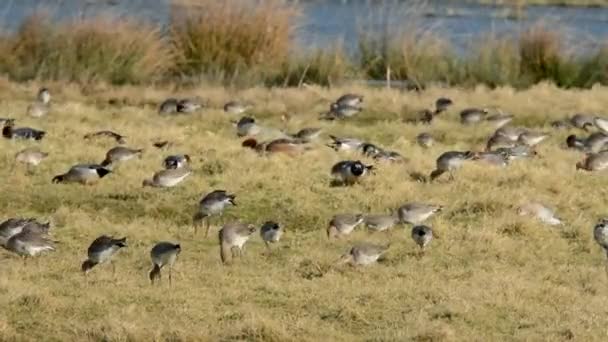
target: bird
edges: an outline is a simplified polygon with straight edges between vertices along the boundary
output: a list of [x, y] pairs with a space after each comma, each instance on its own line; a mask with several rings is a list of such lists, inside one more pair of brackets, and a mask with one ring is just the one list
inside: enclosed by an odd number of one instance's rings
[[53, 183], [69, 183], [73, 182], [80, 183], [84, 185], [91, 185], [100, 179], [111, 173], [111, 170], [107, 169], [100, 165], [94, 164], [79, 164], [71, 167], [66, 173], [55, 176], [52, 180]]
[[411, 236], [414, 241], [420, 248], [421, 252], [423, 252], [428, 244], [432, 241], [433, 237], [433, 233], [432, 229], [428, 226], [424, 225], [417, 225], [412, 228], [411, 232]]
[[435, 102], [435, 110], [434, 115], [438, 115], [445, 111], [451, 106], [454, 104], [452, 100], [448, 98], [444, 97], [439, 97]]
[[7, 240], [5, 248], [10, 251], [15, 253], [23, 257], [34, 257], [42, 253], [55, 250], [55, 242], [48, 238], [48, 236], [39, 232], [27, 229], [23, 229], [22, 231], [12, 236]]
[[321, 134], [322, 130], [321, 128], [309, 127], [311, 128], [304, 128], [300, 130], [296, 133], [290, 136], [293, 138], [306, 142], [310, 142], [316, 140], [319, 136]]
[[174, 114], [178, 112], [178, 105], [179, 101], [177, 99], [173, 98], [168, 98], [161, 103], [159, 107], [158, 113], [162, 115], [170, 114]]
[[40, 222], [33, 218], [10, 218], [0, 223], [0, 246], [6, 247], [8, 240], [13, 236], [25, 230], [40, 234], [48, 234], [50, 227], [50, 222], [44, 223]]
[[118, 144], [125, 144], [126, 142], [126, 137], [110, 130], [101, 130], [103, 131], [98, 131], [90, 133], [84, 135], [84, 139], [87, 140], [98, 138], [105, 137], [115, 140]]
[[344, 104], [341, 105], [337, 103], [330, 104], [330, 110], [322, 116], [322, 119], [332, 120], [337, 119], [344, 119], [353, 117], [362, 111], [362, 108], [348, 105]]
[[115, 267], [111, 262], [112, 257], [122, 248], [127, 247], [126, 237], [118, 239], [107, 235], [102, 235], [95, 239], [90, 245], [87, 250], [87, 258], [80, 267], [85, 276], [93, 268], [97, 265], [109, 262], [112, 264], [113, 272], [115, 274]]
[[469, 125], [478, 123], [482, 121], [486, 116], [489, 113], [487, 109], [483, 108], [467, 108], [460, 112], [461, 123], [465, 125]]
[[424, 148], [428, 148], [432, 147], [435, 141], [431, 134], [426, 132], [425, 132], [418, 134], [416, 137], [416, 141], [418, 145]]
[[161, 272], [162, 268], [167, 267], [169, 268], [169, 284], [172, 285], [172, 268], [178, 257], [181, 252], [181, 248], [180, 244], [175, 244], [171, 242], [159, 242], [153, 246], [150, 252], [150, 256], [153, 266], [152, 270], [149, 273], [149, 279], [153, 285], [157, 277], [160, 281], [161, 277]]
[[365, 225], [370, 231], [374, 231], [378, 232], [383, 231], [387, 231], [392, 228], [399, 223], [400, 223], [400, 219], [397, 213], [391, 214], [369, 215], [364, 216], [364, 221]]
[[520, 134], [517, 140], [518, 143], [528, 146], [532, 147], [535, 146], [545, 140], [545, 139], [549, 137], [549, 134], [545, 133], [527, 131]]
[[518, 146], [518, 144], [517, 140], [513, 140], [510, 138], [506, 136], [498, 134], [493, 134], [488, 140], [486, 144], [486, 151], [492, 151], [499, 148], [512, 148], [516, 146]]
[[9, 119], [5, 121], [4, 126], [2, 132], [3, 137], [10, 139], [31, 139], [39, 141], [43, 139], [47, 132], [27, 127], [15, 128], [14, 125], [14, 119]]
[[[598, 222], [594, 227], [593, 231], [594, 239], [598, 244], [599, 246], [603, 248], [608, 258], [608, 218], [601, 218]], [[608, 272], [608, 267], [607, 270]]]
[[608, 135], [602, 132], [595, 132], [591, 134], [583, 141], [584, 145], [584, 150], [588, 152], [594, 153], [598, 153], [606, 149], [606, 145], [608, 145]]
[[569, 117], [569, 122], [573, 127], [585, 130], [586, 132], [590, 128], [594, 126], [594, 117], [595, 116], [578, 113], [574, 114], [570, 119]]
[[555, 216], [555, 212], [544, 204], [537, 202], [530, 202], [522, 205], [517, 208], [518, 215], [523, 216], [530, 216], [534, 217], [540, 221], [549, 225], [553, 226], [562, 224], [561, 220]]
[[608, 134], [608, 119], [607, 119], [600, 117], [595, 117], [593, 120], [593, 122], [598, 129], [603, 133], [606, 134]]
[[364, 97], [361, 95], [352, 93], [348, 93], [339, 97], [339, 98], [334, 102], [340, 106], [349, 106], [356, 107], [360, 106], [363, 102]]
[[262, 129], [256, 122], [254, 118], [247, 116], [243, 116], [236, 124], [237, 132], [237, 136], [241, 137], [250, 136], [254, 136], [260, 133]]
[[490, 115], [485, 117], [485, 121], [491, 124], [496, 128], [498, 129], [506, 125], [512, 121], [514, 117], [513, 115], [501, 113], [496, 114]]
[[107, 151], [106, 156], [100, 165], [104, 167], [112, 167], [117, 164], [123, 162], [136, 158], [141, 158], [142, 152], [143, 154], [143, 149], [135, 149], [129, 148], [122, 146], [117, 146]]
[[339, 264], [349, 263], [354, 266], [367, 266], [371, 265], [375, 263], [387, 252], [390, 247], [390, 244], [386, 245], [380, 245], [368, 243], [359, 243], [354, 246], [350, 249], [348, 253], [344, 254], [339, 260]]
[[502, 167], [508, 166], [509, 159], [507, 152], [491, 151], [481, 152], [477, 154], [479, 161], [484, 162], [490, 165]]
[[532, 148], [528, 146], [524, 145], [518, 145], [516, 146], [507, 148], [503, 147], [502, 148], [498, 148], [493, 152], [501, 154], [506, 157], [507, 161], [511, 161], [519, 159], [531, 158], [537, 155], [537, 152]]
[[363, 155], [368, 157], [372, 157], [372, 158], [379, 154], [383, 151], [382, 148], [379, 147], [371, 143], [365, 143], [361, 145], [361, 151]]
[[47, 115], [49, 111], [51, 98], [50, 92], [47, 87], [42, 87], [38, 92], [36, 100], [31, 104], [27, 108], [27, 115], [33, 117], [39, 118]]
[[237, 222], [232, 222], [224, 225], [219, 232], [220, 256], [222, 263], [227, 264], [231, 255], [232, 259], [237, 256], [242, 257], [245, 243], [248, 241], [251, 235], [255, 233], [256, 229], [254, 225]]
[[608, 168], [608, 151], [604, 152], [594, 153], [588, 153], [583, 161], [576, 163], [576, 170], [596, 171], [600, 171]]
[[339, 162], [332, 166], [331, 171], [331, 175], [337, 183], [344, 185], [351, 185], [357, 182], [373, 170], [374, 167], [371, 165], [366, 165], [359, 161], [347, 160]]
[[205, 234], [207, 238], [210, 228], [210, 219], [214, 216], [222, 216], [224, 211], [231, 206], [237, 206], [235, 200], [237, 195], [228, 193], [226, 190], [215, 190], [203, 196], [203, 197], [199, 202], [198, 208], [193, 217], [193, 222], [195, 234], [196, 234], [198, 228], [206, 219], [207, 226]]
[[179, 100], [177, 104], [177, 108], [176, 108], [178, 113], [186, 114], [190, 114], [200, 110], [200, 109], [204, 107], [204, 103], [203, 102], [199, 97], [195, 97], [193, 98], [186, 98]]
[[260, 235], [265, 244], [269, 252], [270, 250], [270, 244], [274, 243], [279, 242], [284, 232], [284, 231], [280, 224], [273, 221], [267, 221], [261, 226], [260, 231]]
[[266, 142], [258, 142], [255, 138], [250, 138], [243, 141], [242, 146], [251, 148], [261, 153], [273, 153], [280, 152], [288, 154], [293, 156], [298, 155], [310, 149], [310, 147], [305, 143], [301, 141], [282, 138], [273, 140]]
[[502, 127], [497, 129], [494, 133], [495, 136], [502, 136], [514, 142], [516, 142], [522, 134], [527, 132], [528, 130], [524, 128], [518, 127], [508, 126], [504, 126]]
[[360, 149], [364, 142], [360, 139], [344, 137], [338, 137], [330, 135], [332, 142], [328, 146], [332, 148], [336, 151], [349, 151], [356, 150]]
[[584, 139], [580, 138], [573, 134], [572, 134], [567, 137], [566, 141], [566, 145], [569, 149], [573, 149], [581, 151], [585, 151], [587, 147], [586, 146], [586, 139]]
[[249, 110], [253, 107], [251, 104], [239, 101], [228, 101], [224, 106], [224, 111], [229, 114], [238, 115], [243, 114]]
[[46, 152], [42, 152], [39, 148], [34, 147], [30, 147], [22, 150], [15, 154], [15, 161], [21, 163], [25, 164], [29, 167], [33, 167], [37, 166], [45, 159], [50, 155]]
[[360, 224], [364, 222], [365, 216], [362, 214], [338, 214], [333, 216], [328, 225], [327, 230], [327, 235], [330, 240], [335, 238], [339, 238], [343, 236], [348, 235]]
[[477, 152], [468, 151], [464, 152], [456, 151], [448, 151], [440, 155], [436, 161], [436, 168], [431, 172], [430, 177], [431, 182], [444, 173], [448, 171], [450, 180], [453, 180], [454, 178], [453, 172], [461, 167], [463, 163], [467, 160], [474, 160], [479, 158]]
[[167, 169], [177, 169], [182, 168], [188, 166], [191, 160], [190, 156], [187, 154], [180, 154], [176, 155], [171, 155], [166, 157], [163, 162], [163, 166]]
[[400, 220], [403, 223], [408, 223], [413, 225], [417, 225], [421, 224], [429, 218], [435, 214], [440, 212], [444, 209], [442, 205], [429, 204], [417, 202], [411, 202], [405, 204], [398, 208], [397, 212]]
[[156, 172], [151, 179], [145, 179], [142, 184], [143, 187], [148, 187], [146, 186], [165, 188], [174, 187], [182, 182], [193, 173], [189, 167], [181, 167], [183, 168], [171, 169], [166, 169]]
[[383, 162], [400, 163], [404, 163], [409, 161], [409, 159], [404, 157], [399, 153], [395, 151], [390, 151], [382, 149], [379, 153], [378, 153], [373, 156], [374, 160], [380, 161]]

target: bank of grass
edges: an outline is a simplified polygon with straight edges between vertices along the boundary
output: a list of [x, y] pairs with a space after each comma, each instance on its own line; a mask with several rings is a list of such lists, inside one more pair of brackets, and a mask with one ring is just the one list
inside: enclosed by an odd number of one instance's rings
[[[584, 155], [560, 147], [570, 131], [557, 131], [537, 149], [541, 157], [499, 170], [468, 162], [456, 175], [456, 180], [424, 184], [409, 179], [409, 172], [430, 172], [438, 155], [447, 150], [479, 150], [492, 130], [490, 126], [464, 127], [459, 124], [458, 112], [465, 107], [496, 106], [515, 115], [514, 125], [548, 132], [548, 122], [578, 112], [603, 113], [608, 106], [608, 88], [598, 86], [586, 91], [566, 90], [542, 83], [520, 92], [508, 87], [470, 89], [429, 87], [420, 94], [350, 85], [328, 89], [312, 86], [303, 89], [253, 88], [239, 91], [216, 87], [191, 88], [178, 93], [164, 87], [98, 86], [86, 96], [78, 85], [46, 82], [55, 98], [50, 116], [39, 121], [25, 116], [25, 109], [41, 83], [19, 84], [2, 81], [0, 117], [15, 117], [18, 123], [46, 130], [48, 134], [41, 143], [0, 140], [1, 220], [13, 216], [33, 216], [53, 221], [53, 238], [59, 241], [56, 252], [26, 262], [0, 249], [0, 340], [177, 341], [181, 340], [316, 341], [392, 340], [439, 341], [560, 340], [605, 341], [606, 284], [605, 255], [593, 241], [592, 225], [605, 214], [606, 174], [577, 172], [574, 166]], [[229, 210], [223, 220], [239, 219], [259, 225], [267, 219], [282, 223], [287, 233], [268, 256], [257, 233], [247, 245], [245, 259], [228, 267], [220, 265], [215, 226], [209, 239], [193, 235], [190, 220], [200, 197], [215, 188], [236, 192], [238, 207]], [[421, 259], [406, 227], [397, 227], [392, 234], [371, 234], [360, 228], [350, 238], [328, 243], [324, 231], [331, 216], [341, 212], [383, 213], [411, 200], [445, 205], [444, 211], [428, 221], [438, 235]], [[222, 104], [231, 99], [251, 101], [260, 124], [293, 132], [304, 127], [321, 127], [325, 130], [318, 145], [302, 157], [260, 156], [241, 147], [230, 118], [222, 111]], [[376, 174], [358, 186], [329, 188], [331, 166], [339, 160], [365, 158], [357, 154], [337, 153], [325, 146], [329, 134], [362, 138], [397, 151], [410, 159], [409, 164], [377, 165]], [[51, 178], [76, 163], [99, 162], [115, 143], [105, 140], [83, 143], [83, 134], [102, 129], [113, 129], [127, 137], [127, 146], [146, 149], [141, 160], [128, 161], [94, 187], [51, 184]], [[127, 237], [130, 246], [115, 257], [116, 277], [108, 265], [98, 266], [85, 281], [79, 269], [89, 243], [101, 233]], [[176, 265], [173, 285], [149, 286], [149, 248], [160, 240], [180, 241], [183, 251]], [[193, 160], [193, 176], [174, 189], [141, 188], [141, 181], [160, 169], [163, 157], [176, 153], [189, 153]], [[330, 266], [357, 241], [393, 242], [385, 262], [366, 269]], [[326, 109], [331, 100], [348, 91], [365, 95], [365, 108], [360, 117], [346, 122], [319, 122], [318, 113]], [[209, 99], [211, 108], [190, 116], [158, 117], [155, 106], [167, 97], [199, 96]], [[430, 126], [403, 124], [404, 107], [414, 111], [431, 106], [440, 95], [452, 98], [456, 104]], [[524, 201], [542, 201], [555, 208], [566, 225], [553, 228], [517, 215], [515, 207]], [[31, 175], [13, 163], [14, 153], [28, 146], [37, 146], [51, 154]], [[429, 151], [416, 146], [414, 137], [426, 130], [440, 139]], [[150, 145], [159, 138], [174, 141], [174, 147], [162, 152]], [[130, 98], [132, 105], [116, 107], [106, 105], [112, 98]], [[280, 120], [284, 113], [294, 113], [286, 124]]]
[[124, 18], [101, 16], [84, 20], [75, 20], [62, 23], [55, 23], [45, 13], [37, 13], [27, 18], [16, 33], [1, 38], [0, 71], [19, 81], [42, 79], [89, 82], [103, 81], [118, 84], [131, 83], [135, 84], [155, 82], [162, 78], [173, 66], [174, 55], [158, 28], [151, 25]]
[[433, 84], [472, 86], [483, 84], [492, 87], [506, 84], [522, 89], [546, 80], [563, 87], [589, 87], [596, 83], [606, 84], [608, 77], [606, 48], [587, 51], [564, 44], [565, 35], [552, 24], [541, 22], [516, 36], [488, 34], [473, 42], [463, 51], [459, 51], [433, 29], [422, 28], [412, 22], [402, 27], [389, 27], [384, 32], [362, 31], [356, 51], [347, 53], [339, 42], [324, 50], [297, 46], [294, 39], [299, 9], [297, 5], [279, 0], [264, 0], [254, 3], [245, 0], [213, 1], [209, 0], [199, 1], [173, 1], [170, 24], [164, 29], [130, 19], [101, 16], [57, 24], [43, 14], [36, 14], [25, 20], [18, 32], [0, 37], [0, 72], [17, 81], [40, 80], [64, 80], [84, 83], [105, 82], [113, 84], [147, 84], [170, 83], [195, 86], [201, 82], [245, 87], [262, 84], [269, 86], [297, 86], [302, 84], [335, 85], [355, 79], [381, 81], [389, 78], [421, 88]]
[[475, 2], [483, 4], [514, 7], [539, 6], [553, 6], [576, 7], [603, 7], [608, 6], [608, 2], [604, 0], [473, 0]]

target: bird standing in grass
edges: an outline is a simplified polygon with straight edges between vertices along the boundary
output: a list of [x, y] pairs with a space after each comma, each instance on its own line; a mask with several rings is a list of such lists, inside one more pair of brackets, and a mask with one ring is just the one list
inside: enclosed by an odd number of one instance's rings
[[339, 238], [348, 235], [353, 232], [356, 227], [364, 221], [365, 217], [361, 214], [339, 214], [334, 216], [333, 216], [328, 225], [327, 229], [327, 233], [328, 239]]
[[[608, 258], [608, 218], [601, 218], [598, 223], [594, 226], [593, 233], [594, 239], [603, 250]], [[608, 262], [605, 269], [608, 274]]]
[[178, 100], [174, 98], [168, 98], [160, 104], [158, 112], [160, 115], [174, 114], [178, 112]]
[[27, 109], [27, 115], [33, 117], [39, 118], [47, 115], [49, 111], [50, 107], [51, 96], [49, 90], [44, 87], [39, 90], [37, 96], [36, 101], [29, 105]]
[[340, 264], [349, 263], [354, 266], [367, 266], [371, 265], [375, 263], [389, 250], [390, 244], [386, 245], [379, 245], [368, 243], [361, 243], [352, 247], [347, 254], [344, 254], [340, 259], [338, 263]]
[[107, 151], [106, 156], [104, 160], [100, 165], [106, 167], [111, 167], [119, 163], [127, 161], [133, 159], [137, 157], [141, 158], [142, 152], [143, 154], [143, 149], [133, 149], [121, 146], [117, 146]]
[[411, 236], [415, 243], [419, 246], [422, 253], [424, 253], [426, 246], [432, 241], [433, 237], [433, 233], [432, 229], [428, 226], [422, 225], [418, 225], [413, 227], [411, 232]]
[[4, 124], [2, 132], [3, 137], [10, 139], [31, 139], [39, 141], [43, 139], [47, 132], [27, 127], [23, 127], [17, 128], [14, 127], [14, 119], [7, 119]]
[[256, 230], [255, 226], [238, 222], [232, 222], [223, 226], [219, 233], [220, 255], [222, 263], [227, 264], [231, 256], [233, 260], [237, 255], [240, 259], [243, 255], [244, 249], [244, 245], [255, 232]]
[[587, 171], [600, 171], [605, 170], [608, 166], [608, 151], [603, 152], [595, 153], [588, 153], [583, 161], [577, 163], [576, 168], [577, 170], [581, 169]]
[[434, 139], [431, 134], [424, 132], [417, 135], [416, 140], [419, 146], [423, 147], [424, 148], [430, 148], [435, 143]]
[[203, 222], [205, 220], [207, 224], [205, 235], [206, 238], [209, 232], [211, 223], [210, 222], [211, 217], [216, 216], [222, 216], [225, 209], [231, 206], [237, 206], [235, 201], [236, 195], [231, 194], [224, 190], [214, 190], [203, 197], [199, 203], [198, 211], [193, 215], [193, 222], [195, 233], [196, 234], [198, 228]]
[[399, 223], [400, 221], [399, 217], [397, 213], [393, 214], [373, 215], [368, 215], [364, 217], [364, 222], [367, 228], [371, 231], [379, 232], [382, 231], [388, 231]]
[[43, 152], [38, 148], [34, 147], [30, 147], [22, 150], [18, 152], [15, 156], [15, 161], [24, 164], [26, 164], [28, 168], [34, 167], [39, 165], [43, 160], [47, 158], [49, 154], [45, 152]]
[[187, 154], [180, 154], [178, 155], [171, 155], [165, 158], [163, 162], [163, 166], [167, 169], [179, 169], [188, 166], [191, 160], [190, 156]]
[[411, 202], [401, 206], [398, 210], [399, 219], [404, 223], [408, 223], [414, 225], [418, 225], [422, 223], [435, 214], [443, 210], [443, 206], [439, 205], [429, 204], [415, 202]]
[[151, 179], [145, 179], [142, 184], [143, 188], [148, 186], [153, 187], [168, 188], [176, 186], [185, 180], [189, 176], [193, 173], [189, 167], [181, 167], [183, 168], [171, 169], [166, 169], [156, 172]]
[[8, 240], [12, 237], [24, 231], [32, 232], [43, 236], [48, 234], [50, 227], [50, 222], [44, 223], [40, 222], [33, 218], [9, 218], [0, 224], [0, 246], [7, 247]]
[[45, 252], [55, 250], [54, 243], [46, 234], [30, 229], [22, 229], [22, 231], [12, 236], [7, 240], [5, 248], [25, 258], [29, 257], [33, 257]]
[[71, 167], [66, 173], [59, 175], [55, 176], [52, 180], [53, 183], [80, 183], [84, 185], [92, 185], [100, 179], [112, 172], [110, 170], [99, 165], [93, 164], [81, 164]]
[[478, 157], [476, 153], [471, 151], [462, 152], [458, 151], [450, 151], [444, 153], [440, 155], [436, 162], [436, 169], [430, 173], [430, 180], [433, 181], [438, 177], [448, 171], [450, 180], [454, 180], [453, 172], [461, 167], [464, 162], [468, 160], [477, 159]]
[[278, 223], [271, 221], [267, 221], [261, 226], [260, 233], [261, 237], [265, 244], [269, 252], [270, 250], [270, 244], [278, 242], [281, 238], [284, 232], [282, 227]]
[[169, 268], [169, 284], [172, 285], [172, 272], [173, 266], [176, 261], [178, 256], [181, 252], [181, 248], [180, 244], [176, 244], [169, 242], [158, 242], [152, 249], [150, 253], [151, 260], [153, 265], [153, 269], [149, 272], [149, 279], [153, 285], [156, 279], [161, 279], [161, 272], [162, 268], [167, 267]]
[[331, 169], [331, 175], [337, 183], [344, 185], [352, 185], [356, 183], [368, 174], [373, 169], [373, 165], [365, 165], [360, 161], [356, 161], [348, 160], [336, 163]]
[[84, 135], [84, 140], [88, 140], [105, 137], [103, 138], [109, 138], [113, 140], [119, 144], [125, 144], [126, 142], [126, 137], [122, 135], [112, 131], [108, 130], [101, 130], [103, 131], [98, 131]]
[[112, 236], [102, 235], [94, 240], [88, 248], [87, 253], [88, 258], [82, 263], [81, 269], [85, 275], [95, 266], [101, 264], [108, 262], [112, 264], [113, 274], [115, 273], [115, 267], [111, 262], [112, 257], [122, 248], [127, 247], [126, 238], [116, 239]]

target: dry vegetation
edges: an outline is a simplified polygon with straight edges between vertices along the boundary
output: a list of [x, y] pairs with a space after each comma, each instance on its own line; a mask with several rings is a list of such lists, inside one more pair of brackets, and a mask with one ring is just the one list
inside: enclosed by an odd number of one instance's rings
[[[410, 17], [421, 19], [420, 15], [409, 16], [403, 27], [393, 25], [377, 32], [362, 27], [357, 51], [346, 53], [339, 41], [328, 48], [316, 50], [297, 45], [294, 35], [298, 24], [299, 6], [279, 0], [263, 0], [254, 3], [244, 0], [214, 1], [174, 0], [171, 9], [171, 19], [165, 29], [131, 19], [102, 16], [58, 24], [40, 12], [23, 21], [19, 31], [0, 36], [0, 72], [17, 81], [36, 80], [64, 80], [85, 83], [102, 81], [114, 84], [152, 84], [176, 82], [198, 85], [202, 82], [245, 87], [262, 84], [273, 86], [308, 84], [334, 85], [355, 79], [384, 80], [390, 67], [392, 79], [407, 81], [422, 86], [439, 83], [448, 85], [473, 86], [481, 83], [492, 87], [506, 85], [523, 88], [548, 80], [562, 87], [591, 87], [594, 83], [608, 84], [608, 57], [603, 47], [595, 50], [564, 45], [566, 34], [559, 29], [560, 23], [539, 23], [519, 36], [490, 34], [482, 39], [483, 45], [476, 41], [463, 51], [451, 45], [449, 39]], [[379, 12], [392, 10], [388, 6], [378, 8]]]
[[[52, 220], [58, 251], [27, 262], [0, 250], [0, 340], [178, 341], [182, 340], [323, 341], [388, 340], [443, 341], [554, 340], [605, 341], [608, 300], [604, 253], [594, 244], [590, 230], [598, 217], [605, 215], [606, 174], [577, 172], [574, 166], [583, 156], [560, 147], [568, 131], [558, 131], [538, 149], [542, 157], [501, 170], [468, 163], [452, 182], [420, 183], [410, 180], [409, 171], [430, 172], [438, 155], [448, 149], [481, 149], [491, 127], [462, 127], [458, 122], [457, 111], [468, 106], [498, 106], [517, 116], [514, 124], [549, 131], [548, 121], [577, 112], [602, 112], [608, 105], [608, 88], [597, 87], [586, 91], [564, 90], [544, 84], [519, 92], [509, 88], [467, 90], [431, 88], [421, 94], [365, 88], [252, 89], [236, 92], [220, 88], [195, 88], [175, 93], [165, 89], [95, 87], [83, 95], [79, 87], [57, 83], [47, 84], [55, 96], [51, 116], [36, 120], [24, 116], [25, 108], [38, 84], [22, 85], [2, 82], [0, 117], [15, 116], [19, 125], [30, 125], [50, 132], [39, 146], [52, 154], [31, 176], [12, 164], [15, 152], [34, 143], [2, 141], [0, 179], [4, 180], [0, 202], [3, 216], [34, 216]], [[262, 157], [242, 148], [221, 105], [233, 97], [256, 103], [254, 114], [263, 124], [281, 128], [281, 114], [292, 114], [286, 128], [291, 131], [307, 126], [322, 126], [327, 134], [361, 137], [400, 152], [412, 161], [403, 165], [379, 165], [377, 174], [358, 186], [329, 188], [329, 170], [334, 161], [361, 157], [336, 153], [322, 145], [296, 159], [283, 156]], [[251, 240], [244, 260], [228, 267], [221, 265], [216, 238], [194, 236], [189, 222], [200, 195], [218, 187], [236, 192], [239, 206], [228, 212], [228, 218], [260, 224], [269, 218], [285, 224], [288, 234], [269, 257], [258, 235]], [[424, 257], [418, 258], [407, 228], [399, 227], [390, 235], [357, 231], [349, 240], [328, 243], [323, 232], [330, 217], [337, 212], [385, 212], [411, 200], [445, 204], [445, 211], [429, 221], [439, 236]], [[112, 129], [128, 136], [128, 146], [146, 148], [143, 159], [131, 161], [93, 187], [51, 184], [51, 178], [77, 162], [100, 162], [112, 142], [84, 143], [83, 134], [100, 129]], [[127, 236], [130, 246], [116, 257], [116, 277], [106, 265], [93, 270], [87, 284], [79, 269], [89, 242], [102, 233]], [[178, 152], [194, 155], [194, 175], [179, 187], [167, 190], [142, 188], [141, 181], [160, 168], [163, 156]], [[158, 240], [180, 241], [183, 251], [177, 263], [174, 285], [150, 286], [146, 276], [150, 268], [149, 249]], [[330, 266], [355, 241], [390, 241], [394, 242], [385, 262], [367, 269]], [[329, 123], [316, 120], [333, 98], [348, 90], [365, 94], [367, 109], [353, 121]], [[211, 108], [190, 116], [158, 117], [155, 105], [169, 95], [199, 95], [210, 100]], [[540, 200], [554, 207], [567, 224], [557, 229], [516, 215], [515, 206], [529, 200]], [[457, 104], [431, 126], [405, 124], [399, 119], [415, 109], [431, 106], [438, 96], [452, 97]], [[426, 151], [414, 144], [415, 135], [426, 130], [441, 138], [438, 145]], [[169, 151], [157, 151], [150, 143], [158, 138], [176, 141]], [[127, 105], [114, 108], [107, 100], [128, 98]]]

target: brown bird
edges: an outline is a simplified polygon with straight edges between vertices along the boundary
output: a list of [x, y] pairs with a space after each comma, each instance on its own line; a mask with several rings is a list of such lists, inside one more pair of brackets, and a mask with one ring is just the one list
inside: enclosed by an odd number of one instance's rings
[[254, 225], [237, 222], [233, 222], [225, 225], [219, 232], [220, 255], [222, 263], [227, 264], [231, 254], [233, 260], [237, 256], [242, 257], [245, 244], [256, 231], [256, 229]]

